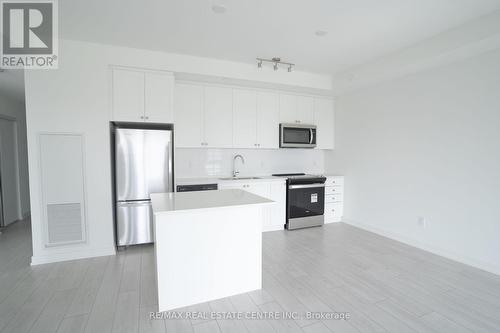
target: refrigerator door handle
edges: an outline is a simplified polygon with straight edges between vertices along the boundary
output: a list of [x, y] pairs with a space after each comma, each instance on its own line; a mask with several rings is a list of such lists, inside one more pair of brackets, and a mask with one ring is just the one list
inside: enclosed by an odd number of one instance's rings
[[174, 174], [172, 157], [173, 153], [172, 141], [171, 139], [167, 146], [167, 151], [168, 159], [167, 164], [168, 162], [167, 182], [168, 189], [170, 192], [174, 192], [174, 185], [173, 174]]

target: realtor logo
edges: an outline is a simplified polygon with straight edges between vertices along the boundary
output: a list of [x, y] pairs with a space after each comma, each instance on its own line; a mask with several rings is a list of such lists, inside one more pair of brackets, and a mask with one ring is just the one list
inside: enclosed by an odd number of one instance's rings
[[1, 68], [22, 68], [26, 69], [35, 68], [40, 68], [44, 69], [57, 68], [57, 3], [53, 0], [30, 2], [14, 0], [1, 0], [2, 31], [1, 52]]

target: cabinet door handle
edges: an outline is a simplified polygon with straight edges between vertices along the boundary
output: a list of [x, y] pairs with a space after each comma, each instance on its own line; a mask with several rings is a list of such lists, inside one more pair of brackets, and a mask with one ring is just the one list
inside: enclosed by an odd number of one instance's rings
[[141, 116], [140, 119], [144, 119], [144, 116]]
[[149, 119], [148, 115], [147, 117], [146, 115], [145, 119]]

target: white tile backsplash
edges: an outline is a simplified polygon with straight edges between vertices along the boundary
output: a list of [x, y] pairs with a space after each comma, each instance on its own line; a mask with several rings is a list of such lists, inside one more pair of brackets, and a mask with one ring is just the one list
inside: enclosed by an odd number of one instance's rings
[[180, 178], [226, 176], [230, 176], [232, 172], [233, 157], [237, 154], [243, 155], [246, 164], [241, 164], [240, 159], [236, 162], [241, 176], [264, 175], [270, 175], [274, 173], [304, 172], [313, 174], [324, 173], [324, 151], [320, 150], [306, 149], [283, 149], [275, 150], [253, 149], [197, 149], [177, 148], [175, 154], [175, 166], [176, 178]]

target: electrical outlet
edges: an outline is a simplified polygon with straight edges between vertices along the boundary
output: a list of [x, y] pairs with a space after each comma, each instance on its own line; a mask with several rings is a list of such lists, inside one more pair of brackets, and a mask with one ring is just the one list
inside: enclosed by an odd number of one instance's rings
[[421, 217], [420, 215], [417, 219], [417, 225], [422, 228], [425, 228], [427, 226], [427, 222], [425, 218], [426, 217]]

